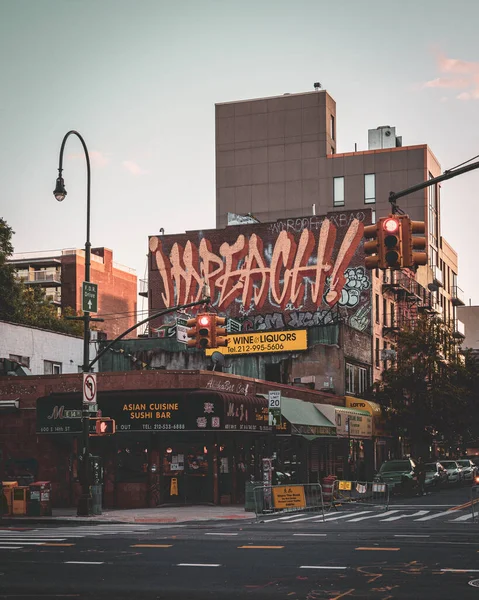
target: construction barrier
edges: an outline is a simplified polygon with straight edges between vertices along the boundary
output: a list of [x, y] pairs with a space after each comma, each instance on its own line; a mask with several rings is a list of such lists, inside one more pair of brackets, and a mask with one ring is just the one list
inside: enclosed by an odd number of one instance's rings
[[329, 511], [333, 508], [337, 510], [339, 506], [354, 504], [373, 506], [379, 509], [389, 510], [389, 489], [388, 485], [384, 483], [341, 480], [336, 480], [333, 484], [332, 498], [329, 504]]
[[472, 522], [479, 522], [479, 485], [473, 485], [471, 488], [471, 500], [470, 500], [472, 515]]
[[322, 486], [318, 483], [312, 483], [310, 484], [274, 485], [261, 485], [254, 488], [255, 508], [256, 518], [267, 515], [272, 515], [298, 513], [316, 513], [321, 514], [324, 521], [324, 504]]

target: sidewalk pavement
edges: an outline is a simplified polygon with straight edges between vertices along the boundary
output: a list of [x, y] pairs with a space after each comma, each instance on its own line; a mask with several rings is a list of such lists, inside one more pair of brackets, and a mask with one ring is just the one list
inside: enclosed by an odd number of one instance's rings
[[100, 523], [105, 524], [134, 523], [150, 523], [154, 524], [167, 523], [179, 523], [252, 519], [255, 512], [246, 512], [243, 505], [213, 506], [202, 506], [172, 506], [152, 508], [119, 510], [113, 509], [104, 509], [101, 515], [86, 517], [76, 517], [76, 509], [54, 509], [52, 517], [42, 516], [3, 516], [0, 520], [0, 527], [5, 526], [23, 524], [85, 524]]

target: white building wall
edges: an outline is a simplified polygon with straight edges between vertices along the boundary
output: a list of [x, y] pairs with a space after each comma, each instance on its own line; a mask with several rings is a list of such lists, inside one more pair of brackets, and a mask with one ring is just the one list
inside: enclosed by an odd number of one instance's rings
[[9, 358], [11, 354], [29, 358], [30, 364], [29, 369], [33, 375], [45, 375], [45, 361], [50, 361], [61, 364], [61, 373], [78, 373], [81, 368], [83, 357], [83, 339], [78, 337], [27, 326], [0, 321], [0, 358]]

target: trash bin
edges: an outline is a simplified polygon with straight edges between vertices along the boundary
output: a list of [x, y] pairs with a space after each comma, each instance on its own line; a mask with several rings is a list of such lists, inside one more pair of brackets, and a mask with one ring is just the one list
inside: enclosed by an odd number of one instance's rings
[[23, 516], [27, 514], [27, 505], [29, 488], [24, 486], [18, 486], [12, 488], [13, 495], [12, 506], [12, 515], [21, 515]]
[[[18, 482], [14, 481], [3, 481], [2, 484], [3, 491], [3, 495], [5, 498], [5, 502], [2, 498], [1, 500], [4, 512], [2, 513], [5, 515], [12, 515], [13, 507], [13, 489], [18, 486]], [[4, 503], [6, 503], [6, 511], [5, 508]]]
[[38, 482], [31, 483], [29, 487], [30, 493], [28, 504], [27, 514], [30, 516], [52, 516], [51, 495], [51, 481], [36, 481]]
[[263, 491], [257, 490], [256, 493], [256, 501], [255, 498], [255, 488], [263, 486], [263, 481], [247, 481], [245, 484], [245, 511], [256, 512], [256, 502], [257, 500], [262, 508], [263, 505]]
[[102, 484], [98, 484], [90, 486], [92, 501], [92, 515], [102, 515]]

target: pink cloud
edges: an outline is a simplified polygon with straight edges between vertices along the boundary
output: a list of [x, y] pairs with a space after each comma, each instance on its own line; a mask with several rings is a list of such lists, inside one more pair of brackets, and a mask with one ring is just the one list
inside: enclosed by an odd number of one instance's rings
[[479, 99], [479, 88], [475, 89], [470, 92], [464, 92], [455, 97], [457, 98], [457, 99], [465, 101]]
[[449, 73], [470, 74], [479, 73], [479, 62], [472, 62], [449, 58], [440, 53], [437, 57], [438, 64], [439, 68], [442, 72]]
[[470, 79], [464, 78], [449, 79], [445, 78], [436, 78], [425, 83], [423, 87], [434, 88], [462, 88], [470, 86]]
[[123, 167], [132, 174], [136, 176], [146, 175], [149, 172], [140, 167], [136, 162], [127, 160], [122, 162]]

